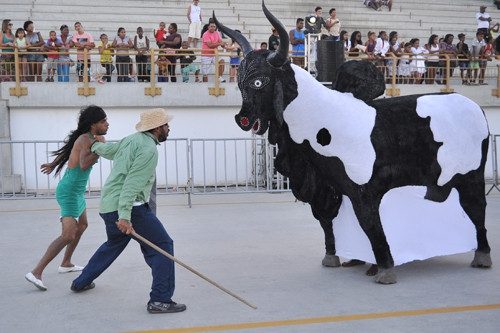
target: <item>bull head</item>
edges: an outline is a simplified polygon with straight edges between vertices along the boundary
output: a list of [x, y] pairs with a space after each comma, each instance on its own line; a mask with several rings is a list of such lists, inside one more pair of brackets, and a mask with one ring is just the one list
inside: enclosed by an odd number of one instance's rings
[[289, 44], [289, 36], [284, 26], [266, 7], [262, 0], [262, 7], [265, 15], [272, 25], [277, 29], [280, 39], [280, 44], [278, 50], [271, 52], [267, 50], [254, 50], [246, 38], [241, 34], [221, 24], [213, 12], [213, 19], [219, 29], [242, 47], [244, 58], [239, 66], [238, 85], [242, 95], [242, 107], [240, 112], [234, 117], [239, 127], [246, 131], [252, 130], [256, 135], [263, 135], [270, 126], [269, 141], [274, 144], [276, 131], [283, 122], [283, 111], [287, 104], [297, 96], [297, 86], [288, 56]]

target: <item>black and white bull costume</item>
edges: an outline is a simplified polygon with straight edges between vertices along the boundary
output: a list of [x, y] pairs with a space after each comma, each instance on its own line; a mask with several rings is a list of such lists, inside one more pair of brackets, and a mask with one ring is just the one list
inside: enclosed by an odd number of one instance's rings
[[289, 38], [286, 29], [267, 9], [262, 2], [263, 11], [270, 22], [279, 32], [280, 44], [278, 51], [254, 50], [244, 36], [224, 26], [213, 16], [218, 28], [241, 46], [245, 57], [239, 68], [238, 85], [242, 95], [242, 109], [234, 118], [241, 129], [261, 135], [268, 131], [268, 141], [278, 146], [276, 169], [290, 179], [292, 191], [299, 200], [310, 203], [314, 215], [320, 222], [325, 232], [327, 255], [324, 260], [336, 256], [332, 222], [339, 212], [339, 208], [348, 201], [367, 239], [379, 271], [374, 281], [385, 284], [395, 283], [394, 261], [381, 216], [381, 203], [387, 193], [408, 187], [418, 186], [424, 188], [425, 202], [442, 203], [458, 192], [456, 200], [475, 227], [477, 245], [472, 267], [491, 267], [491, 260], [485, 225], [485, 198], [484, 169], [488, 147], [489, 131], [483, 110], [472, 100], [457, 94], [416, 95], [387, 99], [375, 99], [386, 87], [377, 83], [374, 66], [365, 62], [349, 62], [343, 65], [370, 74], [362, 81], [343, 75], [342, 68], [337, 78], [336, 91], [321, 85], [304, 70], [290, 63], [288, 58]]

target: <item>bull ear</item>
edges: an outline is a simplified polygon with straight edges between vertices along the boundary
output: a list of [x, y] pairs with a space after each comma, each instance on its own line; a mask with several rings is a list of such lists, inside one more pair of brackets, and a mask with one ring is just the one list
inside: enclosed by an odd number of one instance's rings
[[273, 99], [273, 105], [275, 112], [275, 117], [277, 121], [280, 126], [282, 125], [284, 120], [283, 117], [283, 88], [282, 84], [280, 80], [275, 81]]
[[267, 59], [268, 62], [275, 67], [280, 67], [285, 64], [288, 58], [289, 44], [289, 36], [285, 28], [281, 22], [269, 11], [265, 5], [263, 0], [262, 3], [262, 7], [265, 15], [273, 26], [277, 29], [280, 39], [280, 43], [278, 49], [270, 54]]
[[242, 34], [227, 27], [222, 24], [217, 20], [215, 15], [215, 11], [213, 11], [213, 19], [216, 25], [222, 32], [228, 36], [234, 41], [238, 43], [241, 47], [244, 55], [246, 57], [248, 53], [249, 53], [254, 50], [253, 49], [248, 41]]

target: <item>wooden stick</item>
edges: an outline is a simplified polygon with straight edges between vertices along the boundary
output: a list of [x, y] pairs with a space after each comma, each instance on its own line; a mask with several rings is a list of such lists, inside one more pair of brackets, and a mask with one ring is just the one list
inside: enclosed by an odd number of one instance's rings
[[231, 292], [225, 288], [208, 278], [202, 274], [193, 269], [171, 255], [167, 252], [148, 240], [136, 233], [133, 230], [130, 234], [165, 256], [175, 262], [192, 272], [213, 285], [218, 288], [235, 298], [242, 302], [253, 309], [257, 309], [257, 307], [251, 304], [245, 300]]

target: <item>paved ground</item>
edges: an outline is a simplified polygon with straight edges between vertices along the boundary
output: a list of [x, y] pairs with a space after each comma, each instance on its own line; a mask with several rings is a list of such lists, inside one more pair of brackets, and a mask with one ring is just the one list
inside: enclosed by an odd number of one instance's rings
[[[80, 294], [71, 293], [69, 286], [76, 273], [60, 274], [56, 272], [62, 256], [58, 256], [47, 268], [42, 279], [49, 289], [45, 292], [39, 291], [25, 281], [24, 276], [36, 263], [48, 245], [59, 234], [58, 207], [55, 200], [30, 200], [0, 201], [0, 261], [1, 269], [0, 332], [198, 332], [385, 332], [497, 332], [500, 325], [500, 269], [497, 263], [500, 259], [500, 194], [495, 189], [488, 197], [487, 225], [494, 266], [490, 269], [473, 269], [468, 266], [474, 254], [468, 253], [414, 262], [397, 267], [398, 284], [387, 286], [375, 284], [370, 277], [363, 275], [368, 266], [348, 268], [325, 268], [320, 265], [324, 252], [322, 230], [312, 217], [308, 206], [294, 201], [291, 194], [257, 194], [193, 196], [193, 207], [188, 209], [186, 196], [160, 196], [158, 213], [175, 242], [175, 257], [259, 308], [252, 309], [178, 265], [176, 269], [177, 286], [174, 300], [187, 304], [188, 310], [179, 314], [151, 315], [146, 312], [151, 277], [150, 270], [144, 262], [137, 243], [132, 242], [114, 264], [96, 281], [96, 289]], [[98, 216], [98, 200], [88, 201], [89, 226], [74, 256], [74, 263], [83, 265], [105, 239], [103, 224]]]

